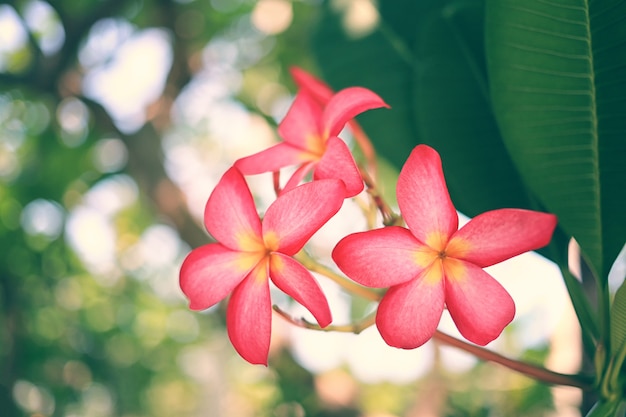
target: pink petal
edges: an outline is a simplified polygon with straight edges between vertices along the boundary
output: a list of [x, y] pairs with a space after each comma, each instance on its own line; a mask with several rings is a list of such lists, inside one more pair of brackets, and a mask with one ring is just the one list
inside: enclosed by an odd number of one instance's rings
[[283, 189], [283, 193], [298, 186], [301, 181], [311, 172], [317, 163], [316, 161], [314, 162], [308, 162], [302, 165], [294, 172], [285, 185]]
[[444, 285], [441, 276], [441, 268], [437, 265], [424, 272], [419, 278], [410, 281], [390, 288], [381, 301], [377, 311], [376, 320], [377, 327], [385, 342], [391, 346], [406, 349], [411, 349], [419, 347], [431, 339], [439, 323], [444, 307]]
[[345, 187], [342, 181], [329, 179], [316, 181], [304, 184], [281, 194], [267, 210], [262, 224], [265, 244], [269, 249], [289, 255], [297, 253], [315, 232], [331, 218], [340, 208], [343, 202], [345, 194]]
[[263, 248], [260, 219], [257, 213], [253, 198], [244, 177], [235, 167], [226, 171], [208, 199], [205, 209], [204, 216], [205, 225], [209, 233], [218, 241], [230, 249], [246, 251], [257, 251]]
[[288, 111], [285, 117], [279, 125], [278, 130], [280, 136], [287, 142], [298, 148], [305, 150], [316, 150], [319, 146], [323, 146], [323, 138], [321, 136], [321, 128], [322, 106], [309, 94], [303, 91], [297, 94], [292, 105]]
[[399, 176], [397, 186], [397, 200], [402, 215], [413, 234], [421, 241], [438, 250], [442, 250], [450, 236], [458, 229], [458, 216], [450, 198], [445, 181], [439, 154], [433, 149], [426, 145], [419, 145], [414, 148], [405, 164]]
[[307, 161], [313, 160], [317, 160], [318, 156], [309, 153], [288, 143], [283, 142], [257, 153], [240, 159], [235, 162], [234, 166], [238, 169], [245, 175], [253, 175], [268, 172], [276, 172], [283, 168], [288, 166], [300, 164]]
[[267, 269], [267, 262], [261, 262], [234, 291], [230, 299], [227, 310], [227, 329], [230, 340], [237, 352], [247, 361], [253, 364], [262, 364], [267, 365], [267, 360], [271, 337], [271, 303]]
[[500, 209], [483, 213], [477, 216], [459, 230], [450, 240], [448, 254], [453, 257], [463, 259], [482, 267], [489, 266], [526, 252], [546, 246], [550, 241], [557, 222], [557, 217], [551, 214], [519, 209]]
[[390, 107], [376, 94], [368, 89], [360, 87], [350, 87], [340, 91], [333, 96], [327, 104], [325, 108], [322, 116], [324, 131], [328, 136], [337, 136], [341, 131], [347, 122], [367, 110], [384, 107]]
[[349, 277], [356, 282], [366, 286], [384, 288], [400, 284], [416, 278], [428, 265], [421, 265], [417, 263], [417, 254], [421, 245], [407, 229], [396, 226], [352, 234], [345, 237], [336, 245], [332, 253], [332, 258], [340, 269]]
[[327, 146], [324, 155], [317, 165], [314, 174], [314, 179], [339, 179], [343, 181], [346, 187], [346, 198], [352, 197], [360, 193], [364, 188], [363, 180], [350, 151], [344, 141], [337, 137], [330, 137], [327, 142]]
[[498, 337], [506, 326], [512, 321], [515, 315], [515, 306], [513, 300], [504, 288], [492, 277], [479, 267], [468, 262], [449, 258], [445, 260], [446, 266], [446, 304], [451, 316], [460, 332], [467, 340], [480, 345], [485, 345]]
[[194, 310], [202, 310], [210, 307], [226, 297], [244, 278], [249, 272], [261, 259], [264, 253], [254, 253], [233, 251], [220, 244], [216, 243], [202, 246], [191, 251], [183, 262], [180, 272], [180, 286], [183, 292], [190, 300], [190, 308]]
[[320, 104], [325, 105], [330, 100], [333, 95], [333, 92], [331, 88], [323, 82], [307, 72], [297, 67], [291, 67], [290, 72], [292, 77], [299, 88], [306, 91], [309, 94]]
[[309, 310], [313, 315], [321, 327], [325, 327], [332, 322], [332, 318], [331, 313], [326, 298], [319, 285], [311, 273], [300, 264], [290, 257], [277, 253], [273, 253], [270, 258], [270, 277], [279, 289], [283, 291]]

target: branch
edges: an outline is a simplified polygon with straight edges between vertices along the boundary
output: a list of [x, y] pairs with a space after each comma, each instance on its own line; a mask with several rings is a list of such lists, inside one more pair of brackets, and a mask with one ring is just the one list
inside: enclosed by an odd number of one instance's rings
[[378, 208], [383, 218], [383, 222], [384, 226], [399, 225], [403, 224], [403, 219], [394, 212], [386, 202], [376, 186], [374, 181], [363, 167], [358, 166], [362, 178], [366, 186], [366, 191], [371, 197]]
[[[94, 7], [91, 8], [90, 12], [78, 19], [72, 18], [73, 13], [60, 6], [62, 2], [49, 2], [52, 7], [54, 7], [63, 25], [65, 32], [65, 41], [62, 48], [53, 56], [46, 59], [45, 66], [34, 71], [34, 80], [40, 88], [49, 91], [54, 91], [63, 74], [75, 63], [81, 43], [92, 27], [96, 22], [105, 18], [115, 16], [126, 7], [132, 0], [109, 0], [102, 2], [96, 2]], [[65, 4], [71, 7], [69, 2]]]
[[359, 334], [364, 330], [372, 326], [375, 322], [375, 312], [369, 315], [357, 322], [344, 325], [331, 325], [324, 327], [322, 327], [303, 318], [296, 319], [276, 305], [273, 305], [273, 310], [279, 314], [283, 318], [295, 326], [313, 330], [329, 332], [334, 331], [338, 332]]
[[138, 184], [139, 188], [145, 191], [147, 195], [154, 204], [154, 208], [170, 220], [178, 231], [181, 239], [193, 248], [206, 244], [210, 240], [208, 236], [196, 222], [189, 212], [184, 194], [179, 188], [167, 175], [163, 167], [163, 157], [160, 136], [151, 123], [146, 124], [136, 133], [129, 135], [120, 132], [105, 109], [99, 103], [84, 97], [80, 99], [88, 104], [93, 113], [95, 122], [98, 130], [113, 132], [124, 142], [127, 147], [129, 156], [128, 171]]
[[[594, 386], [593, 378], [586, 375], [574, 375], [558, 373], [536, 365], [513, 359], [507, 357], [484, 348], [461, 340], [437, 330], [432, 339], [442, 344], [458, 348], [465, 351], [482, 360], [497, 363], [509, 369], [548, 384], [577, 387], [586, 390], [592, 390]], [[330, 325], [324, 328], [303, 318], [295, 319], [277, 306], [272, 306], [275, 311], [286, 320], [296, 326], [308, 329], [322, 331], [334, 331], [358, 334], [375, 323], [376, 311], [357, 322], [345, 325]]]
[[483, 360], [497, 363], [510, 369], [518, 372], [537, 380], [550, 384], [578, 387], [584, 390], [590, 390], [594, 387], [593, 379], [585, 375], [575, 375], [563, 374], [552, 371], [539, 366], [512, 359], [499, 354], [482, 347], [471, 344], [455, 338], [437, 330], [433, 338], [443, 344], [459, 348]]

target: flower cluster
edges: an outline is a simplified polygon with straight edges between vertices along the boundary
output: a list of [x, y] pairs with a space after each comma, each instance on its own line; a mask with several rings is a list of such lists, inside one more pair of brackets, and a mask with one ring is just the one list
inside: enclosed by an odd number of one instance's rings
[[[300, 69], [293, 69], [292, 74], [300, 91], [277, 130], [284, 141], [266, 150], [239, 160], [222, 177], [207, 201], [204, 217], [205, 226], [216, 242], [194, 249], [185, 259], [180, 272], [180, 285], [195, 311], [209, 308], [230, 295], [227, 310], [227, 331], [233, 346], [244, 359], [255, 364], [267, 364], [271, 332], [270, 280], [281, 290], [308, 309], [322, 329], [332, 322], [329, 304], [312, 273], [294, 258], [315, 232], [339, 211], [345, 199], [359, 195], [364, 190], [364, 180], [348, 146], [338, 135], [348, 123], [365, 152], [368, 145], [353, 117], [365, 111], [389, 106], [377, 95], [366, 88], [350, 87], [335, 93], [326, 85]], [[470, 342], [484, 345], [495, 339], [515, 317], [514, 302], [504, 288], [482, 268], [549, 244], [557, 219], [550, 214], [518, 209], [498, 209], [481, 214], [459, 229], [457, 213], [447, 190], [439, 154], [428, 145], [418, 145], [408, 158], [398, 178], [397, 197], [400, 213], [407, 227], [389, 226], [352, 234], [342, 239], [333, 250], [332, 257], [339, 269], [355, 282], [367, 287], [387, 289], [377, 309], [376, 326], [388, 345], [408, 349], [418, 347], [433, 337], [445, 307], [461, 333]], [[277, 173], [288, 165], [297, 167], [283, 188], [276, 187], [277, 197], [260, 219], [244, 176], [268, 172]]]

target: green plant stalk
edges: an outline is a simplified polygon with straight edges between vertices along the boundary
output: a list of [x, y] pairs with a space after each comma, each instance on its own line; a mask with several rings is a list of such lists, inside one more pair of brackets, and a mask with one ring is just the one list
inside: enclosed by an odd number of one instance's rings
[[380, 293], [372, 289], [360, 285], [337, 273], [332, 269], [320, 264], [303, 250], [302, 250], [294, 256], [303, 266], [311, 271], [324, 275], [335, 282], [351, 294], [356, 295], [371, 301], [379, 301], [381, 297]]
[[605, 280], [600, 280], [593, 269], [583, 256], [580, 257], [583, 269], [583, 274], [587, 273], [595, 282], [597, 294], [596, 297], [597, 303], [598, 323], [599, 337], [597, 341], [596, 357], [594, 359], [594, 364], [596, 368], [596, 380], [598, 384], [601, 397], [605, 399], [609, 399], [613, 400], [615, 396], [614, 387], [610, 384], [612, 372], [619, 372], [622, 367], [615, 369], [615, 359], [616, 352], [611, 351], [616, 348], [611, 346], [611, 326], [610, 303], [610, 296], [608, 284], [608, 278]]
[[610, 400], [623, 399], [624, 395], [622, 372], [623, 365], [626, 359], [626, 340], [621, 346], [618, 352], [613, 353], [613, 355], [606, 369], [606, 374], [604, 375], [604, 379], [601, 384], [601, 392], [605, 398]]
[[585, 351], [592, 358], [596, 352], [596, 348], [597, 342], [600, 336], [597, 317], [595, 317], [588, 300], [581, 290], [580, 285], [576, 278], [569, 272], [567, 266], [559, 265], [559, 267], [571, 301], [581, 327], [583, 344]]
[[614, 356], [615, 352], [612, 352], [610, 344], [611, 336], [610, 309], [610, 294], [608, 284], [608, 278], [602, 282], [596, 278], [596, 282], [598, 283], [598, 308], [599, 316], [600, 338], [600, 342], [606, 346], [610, 356]]
[[618, 400], [614, 401], [609, 401], [599, 400], [593, 407], [586, 415], [586, 417], [614, 417], [619, 409], [622, 402]]

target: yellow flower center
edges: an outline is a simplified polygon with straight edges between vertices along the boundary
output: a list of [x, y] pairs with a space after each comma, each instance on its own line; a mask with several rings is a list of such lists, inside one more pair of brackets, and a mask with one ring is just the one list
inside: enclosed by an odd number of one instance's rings
[[255, 233], [251, 231], [244, 231], [237, 233], [236, 238], [238, 245], [239, 249], [246, 252], [255, 252], [263, 250], [265, 246], [263, 242], [259, 240]]
[[265, 256], [265, 258], [262, 258], [257, 264], [254, 269], [250, 272], [250, 276], [258, 283], [265, 283], [268, 278], [269, 260], [269, 256]]
[[263, 237], [265, 249], [266, 249], [268, 253], [271, 252], [276, 251], [279, 247], [279, 238], [277, 234], [273, 231], [272, 232], [271, 230], [264, 233]]
[[429, 283], [434, 283], [438, 282], [445, 277], [448, 279], [461, 279], [465, 275], [463, 263], [459, 259], [469, 250], [471, 246], [469, 242], [463, 239], [452, 237], [449, 241], [443, 233], [434, 232], [427, 236], [425, 245], [421, 247], [415, 252], [414, 259], [417, 265], [427, 270], [423, 278]]
[[314, 155], [319, 158], [323, 156], [326, 150], [326, 142], [327, 136], [323, 136], [316, 133], [312, 133], [306, 136], [306, 148], [309, 153]]

